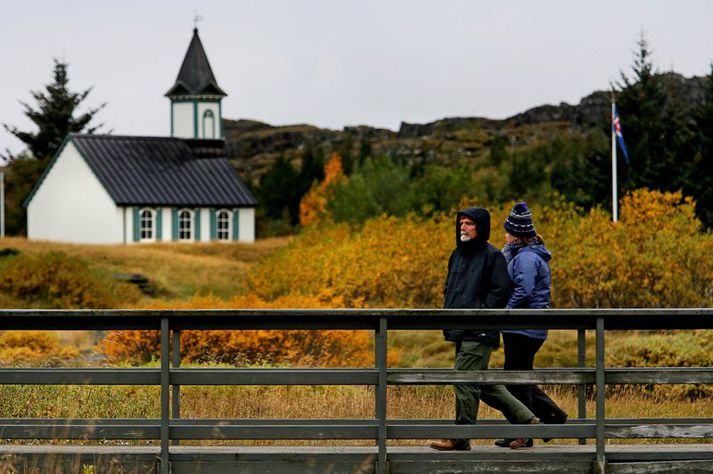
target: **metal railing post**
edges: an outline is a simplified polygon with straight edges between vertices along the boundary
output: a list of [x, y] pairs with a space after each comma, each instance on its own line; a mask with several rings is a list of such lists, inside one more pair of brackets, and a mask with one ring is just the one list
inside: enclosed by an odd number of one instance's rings
[[[172, 366], [176, 368], [180, 367], [181, 362], [180, 347], [180, 330], [172, 330], [172, 341], [171, 345], [172, 355]], [[172, 400], [171, 407], [171, 413], [172, 419], [180, 419], [180, 385], [172, 384], [171, 389]], [[176, 439], [172, 441], [172, 445], [179, 445], [180, 441]]]
[[[582, 368], [586, 367], [586, 329], [580, 329], [577, 331], [578, 339], [578, 366]], [[578, 419], [586, 419], [587, 416], [586, 411], [586, 385], [579, 384], [578, 387]], [[581, 445], [585, 445], [587, 441], [586, 438], [579, 438], [578, 443]]]
[[169, 321], [167, 317], [161, 318], [161, 336], [160, 340], [161, 344], [161, 378], [161, 421], [160, 434], [161, 438], [160, 443], [160, 470], [161, 474], [169, 474], [169, 431], [170, 387], [169, 383], [170, 367], [170, 349], [169, 344], [170, 340]]
[[606, 470], [605, 445], [606, 445], [605, 432], [605, 345], [604, 318], [598, 317], [596, 321], [596, 420], [596, 464], [595, 469], [598, 474], [604, 474]]
[[375, 360], [376, 366], [379, 372], [378, 381], [375, 392], [376, 412], [376, 418], [378, 422], [377, 445], [378, 451], [377, 468], [376, 470], [378, 474], [386, 474], [387, 470], [386, 439], [387, 398], [387, 318], [381, 317], [379, 321], [379, 326], [375, 334]]

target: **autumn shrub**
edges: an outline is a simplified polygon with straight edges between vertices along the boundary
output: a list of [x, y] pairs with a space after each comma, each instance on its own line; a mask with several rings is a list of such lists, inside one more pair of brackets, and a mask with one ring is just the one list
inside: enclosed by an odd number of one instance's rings
[[597, 208], [567, 224], [566, 231], [553, 240], [553, 283], [556, 293], [556, 305], [563, 307], [710, 307], [713, 302], [713, 236], [701, 230], [700, 221], [694, 216], [695, 204], [691, 198], [684, 198], [681, 193], [665, 193], [643, 189], [625, 196], [621, 202], [621, 222], [613, 223], [607, 213]]
[[[553, 306], [590, 308], [611, 307], [704, 307], [713, 305], [713, 236], [702, 231], [694, 212], [694, 202], [678, 193], [665, 193], [643, 189], [629, 194], [622, 201], [620, 222], [613, 223], [609, 214], [597, 208], [583, 214], [556, 194], [542, 201], [546, 203], [532, 203], [536, 226], [552, 253]], [[343, 298], [346, 305], [365, 304], [374, 307], [439, 307], [442, 303], [442, 290], [448, 256], [454, 245], [454, 219], [452, 214], [426, 218], [412, 215], [402, 218], [384, 216], [368, 220], [361, 226], [337, 225], [308, 229], [283, 248], [252, 269], [247, 280], [249, 290], [266, 301], [294, 293], [307, 296], [329, 295]], [[512, 203], [491, 208], [491, 243], [500, 247], [504, 241], [502, 224]], [[460, 207], [478, 204], [470, 200], [463, 200]]]
[[[346, 224], [307, 229], [291, 243], [254, 268], [248, 275], [247, 284], [250, 292], [267, 301], [291, 294], [322, 297], [340, 297], [347, 307], [358, 307], [364, 304], [374, 307], [440, 307], [445, 265], [453, 242], [451, 218], [437, 217], [429, 219], [411, 215], [403, 219], [382, 216], [368, 221], [357, 230]], [[445, 238], [446, 228], [451, 228], [450, 239]]]
[[78, 357], [79, 353], [74, 349], [62, 345], [55, 334], [41, 331], [5, 331], [0, 334], [0, 366], [31, 365], [53, 366], [62, 365], [64, 361]]
[[[312, 366], [361, 366], [373, 364], [372, 332], [367, 331], [345, 330], [232, 330], [181, 331], [181, 353], [183, 362], [200, 362], [227, 363], [237, 365], [268, 363], [283, 363]], [[210, 296], [197, 296], [187, 302], [159, 302], [151, 305], [149, 309], [225, 309], [334, 308], [344, 307], [343, 301], [339, 298], [290, 295], [268, 302], [252, 296], [238, 296], [226, 301]], [[101, 345], [102, 351], [110, 357], [137, 362], [143, 362], [158, 357], [161, 351], [158, 331], [111, 331]], [[400, 354], [396, 349], [390, 356], [394, 362]]]
[[15, 298], [44, 307], [55, 308], [109, 308], [127, 304], [138, 299], [139, 292], [125, 284], [111, 281], [110, 277], [98, 273], [82, 260], [59, 252], [48, 252], [35, 254], [23, 254], [5, 259], [0, 266], [0, 290]]

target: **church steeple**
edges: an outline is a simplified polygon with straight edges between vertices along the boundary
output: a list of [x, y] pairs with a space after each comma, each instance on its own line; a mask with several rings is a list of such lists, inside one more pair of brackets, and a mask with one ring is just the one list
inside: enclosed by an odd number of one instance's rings
[[171, 136], [200, 139], [212, 139], [223, 138], [221, 101], [227, 94], [218, 86], [196, 28], [194, 28], [192, 38], [177, 77], [175, 83], [165, 95], [171, 100]]

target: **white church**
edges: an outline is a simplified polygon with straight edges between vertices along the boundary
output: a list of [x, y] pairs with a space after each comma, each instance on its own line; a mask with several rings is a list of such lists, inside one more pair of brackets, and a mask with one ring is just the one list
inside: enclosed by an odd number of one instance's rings
[[255, 209], [258, 203], [226, 157], [222, 121], [221, 99], [227, 95], [217, 84], [198, 34], [195, 30], [175, 83], [165, 95], [171, 102], [171, 137], [155, 137], [79, 134], [68, 135], [25, 201], [28, 239], [97, 244], [122, 244], [160, 242], [253, 242], [255, 238]]

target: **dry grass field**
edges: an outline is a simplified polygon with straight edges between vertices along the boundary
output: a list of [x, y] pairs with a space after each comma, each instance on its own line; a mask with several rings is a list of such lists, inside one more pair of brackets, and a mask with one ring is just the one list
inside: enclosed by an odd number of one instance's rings
[[242, 284], [247, 271], [252, 265], [289, 242], [289, 238], [278, 238], [262, 239], [253, 244], [227, 243], [186, 244], [172, 243], [126, 245], [82, 245], [35, 241], [29, 241], [23, 238], [10, 238], [0, 239], [0, 248], [12, 248], [31, 254], [58, 252], [87, 261], [92, 266], [111, 274], [117, 273], [128, 274], [138, 273], [146, 276], [157, 288], [161, 296], [166, 299], [187, 299], [198, 293], [206, 294], [210, 293], [221, 298], [226, 298], [242, 291]]

